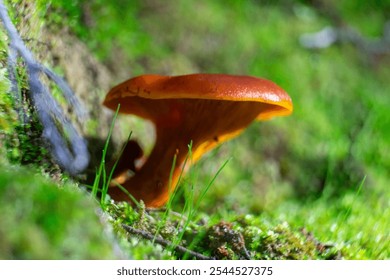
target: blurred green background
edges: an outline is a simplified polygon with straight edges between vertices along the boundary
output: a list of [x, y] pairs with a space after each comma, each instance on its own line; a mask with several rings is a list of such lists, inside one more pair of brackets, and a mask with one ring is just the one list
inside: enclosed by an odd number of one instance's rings
[[[193, 186], [199, 190], [213, 177], [222, 163], [231, 158], [202, 202], [200, 215], [210, 215], [211, 219], [233, 219], [239, 215], [251, 214], [257, 219], [269, 219], [275, 221], [286, 221], [295, 228], [306, 228], [323, 242], [330, 242], [343, 251], [346, 258], [357, 259], [390, 259], [390, 114], [390, 68], [389, 37], [384, 37], [386, 22], [390, 20], [390, 2], [384, 1], [345, 0], [341, 1], [296, 1], [290, 0], [268, 1], [206, 0], [84, 1], [60, 1], [38, 0], [36, 4], [37, 12], [51, 32], [69, 32], [87, 45], [90, 51], [111, 72], [110, 85], [114, 85], [132, 76], [148, 73], [175, 75], [199, 72], [239, 74], [263, 77], [274, 81], [288, 92], [294, 102], [294, 112], [291, 116], [254, 124], [238, 137], [205, 156], [186, 176], [184, 186]], [[329, 26], [343, 32], [344, 36], [336, 43], [321, 49], [307, 49], [301, 43], [302, 35], [317, 32]], [[386, 51], [377, 53], [362, 47], [361, 43], [348, 39], [350, 34], [357, 34], [365, 43], [383, 45]], [[144, 139], [151, 148], [150, 134], [143, 135], [137, 126], [128, 128], [135, 137]], [[102, 91], [99, 98], [103, 98], [106, 93]]]

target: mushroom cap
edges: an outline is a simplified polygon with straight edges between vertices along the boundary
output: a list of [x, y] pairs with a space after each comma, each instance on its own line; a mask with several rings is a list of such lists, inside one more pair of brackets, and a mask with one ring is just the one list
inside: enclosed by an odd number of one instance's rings
[[154, 113], [150, 114], [150, 108], [142, 108], [143, 106], [139, 99], [164, 100], [179, 99], [218, 100], [225, 101], [248, 102], [259, 102], [269, 106], [264, 106], [255, 119], [262, 120], [269, 119], [276, 116], [284, 116], [292, 113], [293, 107], [291, 99], [287, 93], [273, 82], [265, 79], [249, 76], [241, 76], [221, 74], [194, 74], [178, 76], [171, 76], [153, 75], [149, 74], [132, 78], [116, 86], [110, 90], [105, 99], [103, 104], [112, 110], [116, 110], [119, 102], [121, 105], [120, 112], [136, 115], [153, 120], [155, 119]]
[[194, 145], [193, 157], [195, 162], [204, 153], [212, 149], [217, 145], [238, 135], [254, 120], [265, 120], [277, 116], [290, 115], [293, 109], [292, 101], [286, 92], [274, 83], [265, 79], [248, 76], [237, 76], [221, 74], [192, 74], [179, 76], [144, 75], [132, 78], [122, 83], [110, 90], [103, 104], [114, 111], [120, 103], [120, 112], [135, 115], [152, 121], [155, 125], [158, 138], [167, 137], [171, 140], [164, 140], [189, 144], [192, 140]]

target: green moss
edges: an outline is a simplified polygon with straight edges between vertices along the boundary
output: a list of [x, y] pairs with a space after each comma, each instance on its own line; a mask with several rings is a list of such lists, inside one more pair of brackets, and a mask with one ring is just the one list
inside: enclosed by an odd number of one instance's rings
[[[26, 93], [27, 89], [25, 86], [21, 87], [24, 104], [15, 104], [15, 99], [10, 90], [10, 83], [6, 77], [7, 70], [3, 68], [0, 72], [0, 90], [2, 93], [0, 99], [0, 140], [6, 156], [11, 163], [24, 165], [31, 164], [44, 169], [53, 170], [54, 168], [48, 166], [51, 162], [49, 153], [44, 145], [41, 137], [42, 133], [42, 127], [35, 113], [30, 107]], [[24, 84], [21, 81], [19, 85]], [[20, 108], [17, 110], [14, 108]]]
[[0, 69], [0, 90], [1, 94], [0, 101], [0, 132], [3, 138], [5, 134], [10, 134], [14, 126], [17, 121], [17, 117], [15, 113], [12, 109], [12, 99], [8, 93], [10, 88], [10, 83], [6, 76], [7, 71], [3, 68], [4, 69]]
[[[1, 27], [0, 32], [1, 41], [0, 50], [0, 64], [4, 66], [0, 71], [0, 90], [1, 94], [0, 99], [0, 139], [4, 153], [10, 163], [24, 165], [31, 165], [38, 169], [58, 173], [58, 168], [53, 162], [45, 142], [42, 138], [42, 134], [43, 128], [32, 103], [30, 93], [28, 79], [28, 75], [25, 63], [19, 58], [16, 62], [15, 76], [16, 82], [16, 92], [11, 92], [11, 85], [8, 79], [9, 74], [6, 67], [8, 63], [7, 58], [8, 50], [6, 31]], [[39, 38], [40, 32], [40, 28], [45, 22], [33, 12], [35, 8], [34, 3], [19, 1], [13, 1], [6, 4], [11, 19], [14, 23], [22, 38], [26, 43], [26, 33], [33, 39]], [[33, 52], [39, 53], [41, 49], [32, 43]], [[30, 49], [31, 44], [27, 44]]]
[[108, 225], [102, 224], [102, 218], [98, 216], [98, 205], [85, 193], [72, 184], [63, 184], [59, 186], [37, 174], [33, 174], [25, 169], [1, 166], [0, 178], [0, 259], [110, 259], [120, 257], [114, 253], [114, 239], [107, 234]]
[[[278, 223], [272, 219], [250, 215], [243, 217], [235, 216], [231, 222], [222, 222], [217, 219], [212, 219], [206, 223], [204, 218], [208, 215], [202, 213], [198, 213], [203, 219], [198, 221], [194, 219], [188, 223], [185, 222], [187, 217], [171, 212], [166, 216], [165, 211], [158, 211], [146, 212], [142, 209], [136, 210], [125, 203], [107, 205], [108, 211], [113, 218], [113, 222], [117, 232], [122, 236], [126, 236], [129, 243], [135, 245], [129, 248], [135, 259], [191, 259], [195, 257], [189, 253], [179, 253], [169, 246], [164, 248], [150, 240], [131, 234], [126, 234], [121, 225], [125, 224], [144, 232], [199, 253], [217, 259], [268, 259], [272, 260], [291, 259], [339, 259], [343, 257], [343, 251], [328, 240], [325, 244], [312, 233], [305, 229], [297, 227], [293, 228], [286, 222]], [[182, 239], [178, 240], [179, 233], [184, 231]]]
[[390, 256], [390, 240], [388, 232], [390, 216], [390, 207], [388, 197], [383, 191], [367, 187], [363, 181], [361, 187], [354, 192], [348, 193], [337, 198], [323, 198], [309, 204], [303, 205], [298, 201], [290, 201], [283, 204], [273, 210], [272, 216], [281, 219], [288, 219], [296, 227], [304, 227], [326, 243], [330, 242], [343, 252], [343, 256], [348, 259], [388, 259]]
[[305, 229], [293, 228], [286, 222], [272, 226], [266, 224], [265, 219], [261, 220], [250, 216], [246, 216], [245, 221], [246, 227], [243, 228], [244, 235], [250, 249], [254, 251], [254, 258], [259, 259], [293, 259], [297, 260], [302, 259], [338, 259], [342, 257], [341, 251], [330, 243], [324, 243], [320, 241], [311, 233]]

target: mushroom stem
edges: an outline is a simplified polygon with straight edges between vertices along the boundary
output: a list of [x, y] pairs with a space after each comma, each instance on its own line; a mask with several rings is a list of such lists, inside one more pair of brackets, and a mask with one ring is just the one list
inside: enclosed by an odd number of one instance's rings
[[[134, 176], [125, 181], [122, 185], [134, 198], [138, 200], [142, 199], [147, 207], [162, 207], [168, 200], [171, 192], [170, 187], [175, 188], [178, 182], [179, 175], [181, 171], [188, 152], [188, 145], [192, 140], [192, 162], [196, 161], [206, 152], [210, 150], [220, 143], [234, 137], [240, 133], [243, 126], [249, 125], [261, 111], [267, 109], [267, 105], [250, 102], [241, 103], [240, 105], [227, 101], [225, 101], [222, 107], [220, 102], [211, 100], [204, 101], [182, 100], [177, 104], [167, 109], [167, 113], [164, 118], [160, 117], [159, 122], [155, 121], [156, 133], [156, 143], [146, 162], [136, 172]], [[118, 187], [109, 188], [109, 194], [113, 199], [118, 201], [125, 200], [129, 201], [127, 195]], [[212, 115], [217, 111], [225, 116], [232, 115], [236, 117], [226, 120], [221, 120]], [[169, 183], [173, 160], [176, 154], [176, 162], [173, 168], [172, 180]]]
[[[167, 202], [170, 193], [177, 185], [180, 173], [187, 155], [188, 146], [190, 139], [187, 144], [182, 138], [179, 143], [175, 132], [167, 131], [162, 132], [157, 130], [156, 142], [154, 147], [146, 161], [137, 172], [133, 176], [123, 183], [123, 187], [137, 200], [142, 199], [147, 207], [161, 207]], [[110, 196], [115, 200], [129, 200], [126, 194], [119, 187], [110, 187], [109, 192]], [[173, 167], [173, 173], [170, 183], [170, 176]], [[175, 166], [172, 165], [176, 154]]]

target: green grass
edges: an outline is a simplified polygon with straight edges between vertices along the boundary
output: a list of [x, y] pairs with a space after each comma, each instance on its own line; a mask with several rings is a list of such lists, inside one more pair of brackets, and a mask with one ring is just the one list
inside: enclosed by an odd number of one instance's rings
[[[179, 186], [176, 187], [176, 190], [182, 189], [183, 193], [184, 201], [184, 205], [181, 212], [181, 215], [184, 219], [184, 224], [180, 227], [179, 223], [176, 229], [178, 233], [177, 237], [173, 241], [173, 246], [180, 245], [186, 232], [189, 228], [190, 224], [194, 222], [197, 215], [199, 216], [200, 206], [210, 188], [218, 176], [230, 160], [226, 160], [217, 171], [211, 180], [206, 184], [199, 189], [200, 190], [195, 190], [194, 184], [198, 183], [197, 182], [193, 175], [195, 173], [191, 172], [187, 175], [190, 179], [183, 185], [185, 186], [180, 186], [180, 178], [178, 182]], [[188, 147], [189, 149], [188, 156], [183, 165], [182, 171], [186, 168], [187, 158], [191, 164], [193, 160], [192, 155], [192, 143], [190, 143]], [[166, 210], [167, 215], [172, 208], [172, 202], [174, 201], [177, 191], [171, 196], [167, 205]], [[163, 221], [166, 221], [166, 215], [164, 217]], [[199, 193], [197, 196], [197, 191]], [[182, 174], [179, 175], [182, 177]], [[193, 244], [189, 244], [190, 246]]]
[[99, 191], [101, 195], [101, 205], [104, 206], [106, 198], [109, 185], [118, 160], [114, 165], [109, 174], [107, 178], [106, 162], [106, 158], [109, 144], [110, 140], [113, 130], [116, 118], [120, 108], [119, 104], [115, 113], [114, 118], [110, 127], [106, 141], [102, 151], [101, 161], [96, 173], [95, 179], [92, 186], [92, 190], [91, 195], [96, 198]]
[[[70, 5], [65, 1], [39, 0], [38, 5], [39, 11], [54, 28], [65, 24], [88, 45], [93, 53], [118, 74], [117, 82], [130, 76], [146, 73], [181, 74], [195, 72], [213, 72], [254, 75], [269, 78], [283, 87], [293, 99], [294, 112], [291, 116], [251, 125], [242, 135], [206, 155], [180, 180], [181, 186], [169, 205], [169, 211], [152, 213], [123, 204], [108, 204], [107, 211], [117, 220], [113, 223], [121, 233], [120, 223], [127, 223], [151, 232], [158, 232], [168, 240], [176, 241], [207, 255], [214, 254], [209, 245], [215, 243], [225, 245], [230, 258], [240, 258], [234, 251], [234, 244], [224, 242], [216, 233], [216, 226], [225, 221], [234, 231], [242, 234], [255, 259], [302, 258], [390, 259], [390, 191], [388, 187], [390, 180], [390, 117], [387, 110], [390, 106], [389, 57], [380, 57], [373, 61], [349, 44], [335, 45], [323, 50], [311, 51], [299, 46], [299, 37], [305, 33], [315, 32], [331, 24], [331, 19], [304, 1], [164, 1], [164, 6], [157, 1], [133, 1], [129, 4], [95, 1], [91, 5], [75, 1]], [[327, 2], [348, 23], [370, 39], [381, 35], [387, 7], [385, 2], [368, 3], [361, 1], [348, 0]], [[168, 259], [179, 257], [150, 242], [128, 236], [133, 256], [139, 259]], [[184, 221], [171, 213], [177, 212], [186, 217], [191, 216], [184, 226], [177, 226]], [[99, 174], [106, 183], [110, 173], [104, 175], [103, 170]], [[141, 138], [139, 131], [133, 129], [133, 137]], [[83, 21], [82, 13], [87, 13], [90, 22]], [[163, 226], [158, 225], [155, 220], [164, 220]], [[189, 215], [195, 208], [197, 214]]]

